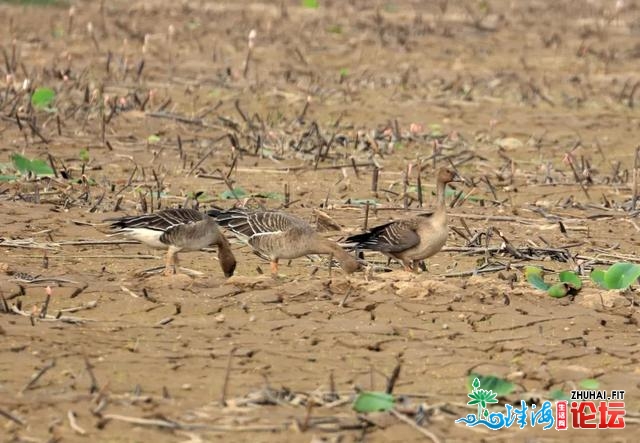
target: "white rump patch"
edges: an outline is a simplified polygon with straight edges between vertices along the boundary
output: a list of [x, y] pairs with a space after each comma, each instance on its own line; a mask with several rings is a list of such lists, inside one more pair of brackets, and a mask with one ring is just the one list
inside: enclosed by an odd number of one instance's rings
[[271, 231], [269, 232], [259, 232], [252, 235], [251, 237], [256, 237], [274, 235], [281, 234], [284, 232], [282, 231]]
[[139, 241], [151, 247], [156, 248], [160, 248], [165, 249], [169, 246], [160, 241], [160, 238], [164, 232], [162, 231], [145, 228], [125, 228], [117, 233], [125, 236]]

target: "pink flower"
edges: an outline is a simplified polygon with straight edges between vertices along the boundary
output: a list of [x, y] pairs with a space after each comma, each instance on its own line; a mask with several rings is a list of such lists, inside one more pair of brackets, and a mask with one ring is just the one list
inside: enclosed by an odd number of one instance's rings
[[422, 133], [423, 131], [423, 127], [421, 124], [415, 123], [411, 123], [409, 129], [410, 133], [415, 134]]

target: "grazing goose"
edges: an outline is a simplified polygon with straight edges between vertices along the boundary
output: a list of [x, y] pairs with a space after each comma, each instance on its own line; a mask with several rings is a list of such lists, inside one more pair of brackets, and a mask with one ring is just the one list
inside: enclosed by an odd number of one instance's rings
[[336, 243], [321, 236], [305, 221], [295, 216], [283, 212], [273, 211], [253, 211], [237, 208], [227, 210], [215, 209], [209, 210], [207, 214], [215, 218], [218, 223], [231, 231], [250, 245], [258, 255], [271, 261], [271, 274], [278, 275], [278, 259], [291, 259], [312, 254], [332, 254], [341, 264], [342, 269], [349, 274], [359, 269], [359, 264], [355, 258], [350, 255]]
[[165, 275], [176, 274], [178, 263], [178, 252], [199, 250], [213, 244], [217, 245], [220, 264], [226, 278], [232, 276], [236, 266], [236, 261], [225, 236], [220, 232], [219, 227], [215, 220], [207, 215], [193, 209], [167, 209], [155, 213], [133, 216], [128, 216], [105, 220], [111, 222], [111, 229], [116, 230], [115, 234], [121, 234], [139, 241], [151, 247], [168, 250], [166, 260]]
[[422, 214], [409, 218], [390, 222], [373, 228], [368, 232], [348, 237], [344, 243], [357, 249], [364, 249], [378, 251], [392, 258], [400, 260], [403, 264], [406, 270], [412, 270], [416, 262], [427, 258], [437, 253], [445, 245], [448, 233], [445, 194], [446, 183], [459, 180], [456, 173], [446, 168], [440, 168], [437, 172], [437, 205], [434, 212]]

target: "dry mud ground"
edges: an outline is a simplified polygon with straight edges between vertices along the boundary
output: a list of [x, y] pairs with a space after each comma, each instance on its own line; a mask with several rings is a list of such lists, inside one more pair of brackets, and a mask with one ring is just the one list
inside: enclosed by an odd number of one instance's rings
[[[638, 261], [639, 224], [633, 202], [634, 158], [640, 127], [638, 109], [640, 12], [638, 2], [588, 1], [320, 1], [320, 8], [303, 8], [299, 2], [118, 1], [77, 3], [70, 19], [69, 3], [43, 7], [0, 3], [0, 34], [5, 57], [0, 104], [0, 156], [5, 164], [13, 153], [53, 161], [58, 177], [1, 182], [0, 189], [2, 272], [0, 290], [7, 304], [33, 316], [0, 313], [0, 410], [14, 418], [0, 418], [1, 441], [301, 441], [418, 441], [427, 438], [405, 422], [384, 414], [362, 419], [350, 408], [354, 387], [382, 390], [398, 361], [402, 367], [394, 392], [406, 396], [408, 415], [422, 402], [427, 412], [423, 425], [441, 441], [635, 441], [640, 403], [637, 292], [607, 293], [587, 282], [578, 296], [554, 300], [523, 281], [522, 265], [587, 271], [621, 260]], [[366, 255], [378, 269], [348, 277], [319, 258], [294, 260], [278, 281], [259, 274], [269, 268], [240, 243], [233, 243], [239, 264], [235, 277], [225, 281], [211, 252], [183, 254], [183, 266], [203, 272], [204, 277], [139, 277], [137, 272], [162, 264], [162, 253], [136, 244], [115, 244], [98, 224], [106, 217], [189, 204], [230, 206], [236, 201], [220, 199], [228, 184], [254, 197], [249, 203], [281, 208], [285, 185], [289, 188], [288, 210], [315, 222], [332, 239], [362, 229], [365, 199], [376, 199], [369, 213], [369, 226], [417, 209], [417, 171], [421, 170], [425, 206], [431, 205], [433, 168], [451, 161], [470, 182], [455, 187], [470, 196], [453, 204], [448, 249], [430, 260], [427, 272], [411, 275], [374, 254]], [[518, 385], [507, 401], [546, 399], [555, 388], [567, 391], [595, 377], [602, 389], [626, 389], [627, 429], [619, 431], [542, 431], [539, 426], [495, 432], [453, 424], [468, 412], [465, 381], [470, 372], [505, 377]], [[55, 110], [34, 110], [22, 86], [55, 88]], [[46, 318], [41, 318], [47, 283], [54, 288]], [[78, 283], [26, 282], [27, 277], [68, 279]], [[377, 193], [372, 190], [373, 163], [380, 167]], [[247, 58], [249, 30], [257, 30], [251, 53]], [[521, 253], [508, 253], [506, 242]]]

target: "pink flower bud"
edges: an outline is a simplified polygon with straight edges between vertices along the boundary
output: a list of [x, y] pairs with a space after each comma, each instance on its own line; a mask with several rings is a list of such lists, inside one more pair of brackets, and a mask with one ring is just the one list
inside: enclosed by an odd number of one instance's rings
[[415, 123], [411, 123], [409, 129], [410, 133], [415, 134], [417, 134], [423, 132], [423, 127], [421, 124]]

